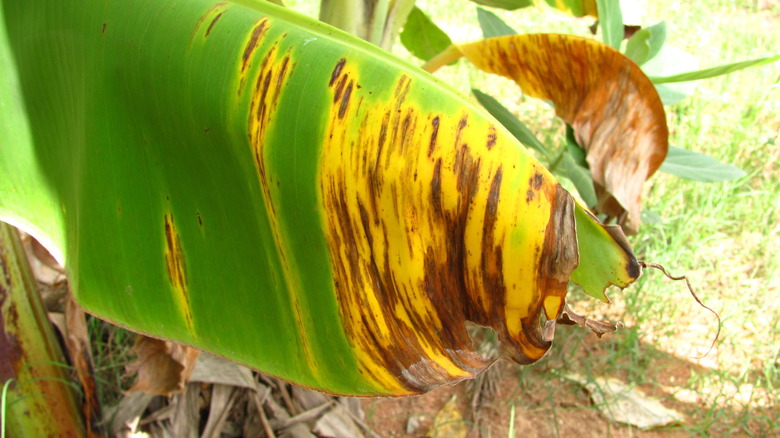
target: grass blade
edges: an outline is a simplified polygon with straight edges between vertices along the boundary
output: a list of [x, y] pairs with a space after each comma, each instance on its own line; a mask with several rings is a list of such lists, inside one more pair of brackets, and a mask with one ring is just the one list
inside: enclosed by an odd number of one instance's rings
[[480, 27], [483, 33], [483, 38], [489, 38], [499, 36], [516, 34], [517, 32], [508, 25], [495, 14], [482, 8], [477, 8], [477, 16]]
[[727, 181], [741, 178], [747, 175], [745, 171], [731, 164], [723, 163], [708, 155], [670, 145], [667, 157], [659, 170], [666, 173], [690, 180], [702, 182], [716, 182]]
[[766, 57], [750, 60], [738, 62], [680, 74], [662, 77], [649, 77], [653, 82], [657, 84], [676, 82], [683, 82], [710, 78], [728, 74], [734, 72], [751, 67], [767, 64], [780, 60], [780, 54], [774, 56]]

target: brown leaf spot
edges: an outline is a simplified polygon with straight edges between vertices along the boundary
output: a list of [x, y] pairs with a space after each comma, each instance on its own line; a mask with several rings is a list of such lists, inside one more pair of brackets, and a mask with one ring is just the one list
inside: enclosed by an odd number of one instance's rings
[[486, 145], [488, 150], [490, 150], [495, 146], [497, 138], [495, 127], [491, 125], [489, 131]]

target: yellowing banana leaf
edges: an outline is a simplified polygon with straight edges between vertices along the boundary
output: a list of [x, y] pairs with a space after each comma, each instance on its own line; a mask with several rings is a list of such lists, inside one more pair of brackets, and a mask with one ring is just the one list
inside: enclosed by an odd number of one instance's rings
[[586, 213], [508, 132], [477, 108], [431, 76], [348, 34], [262, 1], [84, 1], [42, 0], [34, 2], [5, 1], [0, 12], [0, 136], [0, 218], [32, 233], [56, 254], [68, 271], [76, 299], [87, 311], [139, 332], [192, 345], [308, 387], [350, 395], [407, 395], [476, 375], [492, 363], [479, 355], [466, 330], [466, 321], [494, 328], [511, 359], [527, 364], [538, 359], [550, 348], [556, 319], [561, 315], [569, 277], [577, 277], [589, 293], [599, 295], [608, 284], [628, 285], [639, 273], [632, 251]]
[[617, 219], [627, 233], [634, 234], [640, 223], [642, 184], [660, 167], [666, 156], [668, 148], [668, 131], [663, 105], [652, 83], [635, 63], [616, 50], [594, 40], [570, 35], [548, 34], [526, 34], [491, 38], [468, 44], [454, 45], [427, 63], [425, 70], [434, 71], [441, 65], [463, 56], [480, 69], [513, 79], [527, 95], [551, 101], [555, 107], [557, 115], [573, 127], [578, 142], [586, 151], [598, 198], [597, 210]]

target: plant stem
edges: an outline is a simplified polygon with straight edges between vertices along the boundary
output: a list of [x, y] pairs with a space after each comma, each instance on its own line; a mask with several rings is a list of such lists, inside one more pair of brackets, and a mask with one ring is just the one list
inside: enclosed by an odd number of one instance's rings
[[[45, 312], [16, 229], [0, 221], [0, 297], [0, 380], [6, 382], [3, 391], [3, 433], [7, 424], [10, 436], [85, 436], [85, 431], [74, 393], [66, 382], [71, 383], [65, 370], [63, 356]], [[12, 380], [17, 382], [13, 389], [7, 384]]]

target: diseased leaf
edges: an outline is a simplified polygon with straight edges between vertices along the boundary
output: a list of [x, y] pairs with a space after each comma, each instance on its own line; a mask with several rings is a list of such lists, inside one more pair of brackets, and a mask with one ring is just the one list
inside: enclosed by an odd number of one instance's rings
[[532, 131], [506, 108], [502, 105], [493, 97], [476, 89], [472, 89], [472, 92], [475, 96], [478, 102], [511, 133], [521, 142], [526, 146], [539, 152], [546, 155], [549, 154], [548, 148], [542, 143], [538, 139]]
[[485, 6], [491, 7], [495, 7], [504, 9], [509, 10], [515, 10], [523, 8], [530, 6], [534, 4], [534, 0], [472, 0], [474, 3]]
[[741, 178], [747, 175], [745, 171], [733, 165], [721, 162], [710, 156], [682, 148], [670, 146], [666, 159], [658, 170], [686, 179], [703, 182], [714, 182], [727, 181]]
[[663, 46], [666, 38], [666, 22], [660, 22], [655, 25], [643, 28], [634, 33], [627, 42], [625, 54], [640, 66], [657, 55]]
[[652, 83], [632, 61], [614, 49], [593, 40], [569, 35], [547, 34], [527, 34], [494, 38], [451, 47], [430, 61], [424, 68], [432, 72], [441, 64], [464, 56], [480, 69], [513, 79], [527, 95], [553, 101], [558, 116], [574, 128], [577, 142], [587, 151], [587, 159], [595, 185], [599, 212], [616, 218], [629, 235], [637, 232], [640, 222], [642, 185], [660, 166], [666, 156], [668, 144], [668, 132], [663, 105]]
[[715, 67], [668, 76], [652, 76], [651, 79], [655, 84], [663, 84], [675, 82], [683, 82], [704, 79], [729, 74], [746, 68], [771, 63], [780, 60], [780, 55], [775, 55], [756, 59], [732, 63]]
[[[5, 3], [0, 24], [0, 52], [11, 61], [0, 68], [0, 104], [14, 114], [0, 120], [0, 218], [21, 224], [49, 248], [68, 270], [75, 299], [89, 312], [137, 331], [191, 345], [311, 388], [348, 395], [410, 395], [478, 375], [493, 363], [474, 346], [466, 326], [468, 321], [494, 330], [506, 356], [520, 363], [534, 363], [550, 349], [554, 325], [563, 308], [570, 277], [597, 297], [608, 284], [628, 285], [639, 272], [631, 249], [578, 206], [573, 199], [512, 135], [472, 102], [373, 45], [266, 2], [84, 0], [78, 9], [58, 0]], [[173, 372], [174, 378], [139, 378], [139, 383], [163, 393], [178, 388], [189, 363], [169, 344], [154, 344], [144, 357]], [[598, 260], [595, 264], [579, 263], [579, 253]]]
[[624, 36], [624, 25], [619, 1], [615, 0], [596, 0], [599, 21], [602, 31], [602, 35], [604, 43], [614, 48], [619, 50]]
[[416, 57], [424, 60], [428, 60], [448, 47], [452, 42], [449, 36], [442, 30], [419, 8], [415, 6], [410, 13], [400, 35], [400, 39], [405, 48]]
[[489, 38], [498, 36], [511, 35], [518, 33], [509, 26], [495, 14], [489, 11], [487, 11], [481, 8], [477, 8], [477, 15], [479, 24], [483, 34], [483, 38]]

